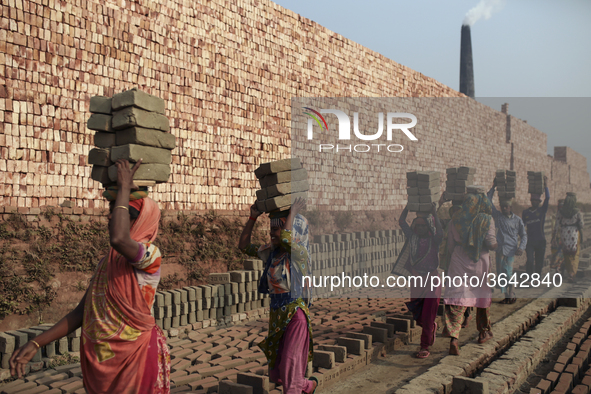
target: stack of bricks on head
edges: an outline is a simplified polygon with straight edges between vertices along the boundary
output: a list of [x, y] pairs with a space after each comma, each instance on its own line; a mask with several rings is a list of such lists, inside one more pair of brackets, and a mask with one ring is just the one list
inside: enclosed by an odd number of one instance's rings
[[476, 168], [463, 166], [461, 167], [448, 168], [446, 171], [447, 176], [446, 185], [446, 197], [452, 201], [463, 202], [468, 191], [468, 187], [473, 186], [474, 182], [474, 177], [476, 172]]
[[88, 120], [87, 127], [97, 132], [94, 137], [95, 149], [90, 150], [88, 160], [93, 166], [91, 178], [102, 183], [104, 188], [117, 183], [117, 169], [114, 163], [119, 159], [127, 159], [132, 167], [141, 157], [142, 163], [134, 175], [134, 181], [137, 186], [152, 186], [157, 183], [163, 183], [167, 181], [171, 172], [170, 166], [172, 159], [171, 151], [175, 146], [175, 138], [170, 132], [169, 120], [164, 115], [165, 101], [134, 88], [115, 95], [111, 98], [98, 96], [92, 97], [90, 101], [90, 110], [92, 114]]
[[541, 172], [527, 171], [528, 181], [528, 193], [533, 194], [543, 194], [545, 186], [544, 181], [544, 174], [545, 173]]
[[259, 180], [261, 189], [256, 192], [257, 198], [256, 206], [259, 211], [268, 213], [274, 211], [280, 211], [289, 209], [296, 198], [300, 197], [306, 200], [309, 187], [307, 176], [307, 171], [302, 167], [300, 158], [292, 158], [261, 164], [255, 171], [255, 175]]
[[407, 172], [407, 176], [408, 210], [411, 212], [416, 212], [420, 215], [429, 213], [432, 209], [432, 203], [438, 201], [440, 197], [440, 176], [439, 172], [431, 171], [415, 171], [413, 172]]
[[516, 172], [509, 170], [501, 170], [496, 171], [495, 179], [498, 195], [500, 201], [510, 201], [516, 197]]

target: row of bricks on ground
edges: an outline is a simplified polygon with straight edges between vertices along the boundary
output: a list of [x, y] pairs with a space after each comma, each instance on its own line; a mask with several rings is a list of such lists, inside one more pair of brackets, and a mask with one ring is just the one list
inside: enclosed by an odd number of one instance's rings
[[[315, 357], [309, 368], [314, 368], [316, 372], [331, 369], [339, 363], [344, 363], [354, 355], [363, 355], [371, 346], [372, 342], [390, 343], [390, 347], [402, 342], [394, 339], [394, 333], [400, 331], [404, 333], [411, 332], [412, 322], [403, 316], [402, 301], [366, 300], [340, 300], [335, 303], [319, 302], [317, 306], [313, 306], [314, 314], [314, 325], [313, 334], [317, 347]], [[218, 380], [234, 379], [236, 374], [245, 371], [262, 375], [267, 360], [256, 345], [264, 338], [268, 322], [260, 320], [249, 324], [228, 329], [219, 329], [212, 327], [188, 333], [188, 337], [168, 339], [172, 360], [172, 373], [171, 378], [174, 386], [189, 383], [192, 389], [205, 389], [211, 391], [216, 389]], [[344, 308], [371, 304], [377, 306], [372, 309], [368, 309], [366, 313], [355, 313], [344, 316], [329, 311], [331, 304]], [[386, 309], [399, 313], [400, 319], [391, 318], [385, 323], [373, 321], [372, 314]], [[43, 379], [50, 374], [56, 375], [54, 371], [44, 371]], [[52, 383], [48, 379], [39, 383]], [[35, 380], [29, 376], [26, 381]], [[336, 373], [332, 370], [329, 375]], [[66, 379], [66, 375], [59, 378]], [[34, 378], [42, 377], [33, 375]]]
[[591, 391], [591, 369], [589, 368], [591, 359], [591, 339], [589, 335], [591, 331], [591, 319], [588, 319], [582, 326], [567, 345], [566, 348], [558, 357], [552, 371], [547, 374], [545, 378], [540, 381], [536, 387], [530, 390], [530, 394], [547, 394], [551, 393], [562, 394], [589, 394]]

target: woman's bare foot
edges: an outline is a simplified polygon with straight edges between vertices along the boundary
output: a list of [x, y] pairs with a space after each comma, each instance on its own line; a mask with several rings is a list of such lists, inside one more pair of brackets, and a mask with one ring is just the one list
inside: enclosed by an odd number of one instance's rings
[[483, 344], [489, 340], [493, 337], [493, 333], [490, 331], [484, 331], [479, 334], [479, 336], [478, 343]]
[[452, 355], [460, 355], [459, 347], [459, 343], [458, 339], [454, 338], [452, 338], [450, 342], [449, 354]]

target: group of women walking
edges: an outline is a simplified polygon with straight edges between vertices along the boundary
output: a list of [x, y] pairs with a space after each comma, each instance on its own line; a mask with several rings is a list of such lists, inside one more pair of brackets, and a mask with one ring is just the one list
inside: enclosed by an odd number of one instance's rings
[[[106, 257], [99, 262], [88, 289], [76, 308], [51, 328], [16, 350], [9, 361], [12, 375], [23, 376], [27, 364], [40, 348], [82, 327], [81, 366], [85, 389], [89, 393], [170, 393], [170, 357], [164, 336], [150, 312], [160, 278], [161, 255], [154, 243], [158, 230], [160, 212], [156, 203], [134, 185], [133, 176], [141, 164], [141, 160], [130, 170], [128, 161], [120, 160], [116, 162], [118, 173], [118, 186], [107, 189], [103, 195], [110, 201], [109, 230], [111, 248]], [[254, 204], [250, 209], [250, 216], [239, 239], [239, 248], [245, 253], [263, 260], [265, 268], [257, 290], [270, 295], [271, 300], [268, 336], [260, 345], [268, 360], [269, 376], [272, 381], [282, 385], [284, 394], [314, 393], [318, 385], [316, 377], [305, 378], [308, 362], [312, 360], [313, 347], [310, 314], [311, 289], [304, 285], [302, 277], [311, 275], [307, 220], [299, 213], [305, 206], [305, 200], [297, 199], [288, 210], [270, 213], [270, 243], [263, 245], [251, 244], [251, 237], [255, 222], [261, 214]], [[404, 210], [399, 223], [407, 238], [392, 273], [426, 277], [437, 275], [441, 257], [442, 267], [448, 276], [482, 277], [491, 271], [490, 251], [497, 247], [491, 201], [482, 193], [468, 194], [463, 203], [453, 205], [445, 227], [441, 222], [434, 202], [432, 212], [415, 219], [409, 227], [406, 221], [408, 210]], [[492, 292], [486, 283], [474, 288], [465, 282], [458, 286], [446, 286], [443, 336], [451, 337], [449, 354], [460, 354], [458, 338], [461, 329], [470, 319], [470, 308], [476, 307], [476, 319], [480, 344], [493, 337], [489, 314]], [[578, 265], [578, 254], [582, 241], [583, 214], [575, 207], [577, 197], [570, 192], [559, 208], [552, 242], [554, 267], [561, 262], [566, 274], [574, 278]], [[406, 304], [423, 330], [418, 358], [429, 357], [429, 347], [433, 345], [438, 327], [435, 321], [442, 289], [425, 286], [411, 288], [411, 300]]]

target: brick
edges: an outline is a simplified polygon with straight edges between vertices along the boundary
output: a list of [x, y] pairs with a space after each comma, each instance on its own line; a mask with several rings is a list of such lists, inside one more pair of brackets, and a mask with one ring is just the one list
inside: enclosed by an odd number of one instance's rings
[[348, 338], [340, 337], [337, 341], [338, 345], [347, 348], [347, 353], [355, 355], [361, 355], [365, 347], [364, 341], [359, 339], [352, 338]]
[[253, 394], [269, 394], [269, 378], [266, 376], [262, 376], [250, 373], [237, 373], [237, 383], [249, 386], [253, 388]]
[[119, 130], [115, 133], [116, 137], [116, 144], [119, 145], [133, 144], [160, 148], [170, 150], [174, 149], [176, 145], [176, 139], [174, 135], [157, 130], [138, 127], [130, 128]]
[[134, 127], [139, 127], [159, 130], [167, 132], [170, 131], [169, 119], [162, 115], [154, 112], [150, 112], [134, 107], [128, 107], [123, 109], [113, 112], [112, 125], [112, 130], [119, 130]]
[[[166, 164], [141, 164], [134, 175], [134, 180], [152, 180], [158, 182], [166, 182], [170, 175], [170, 166]], [[111, 182], [116, 182], [117, 178], [117, 167], [114, 165], [108, 167], [108, 175]], [[134, 163], [130, 163], [130, 167], [132, 167]], [[94, 172], [94, 166], [93, 169]]]
[[130, 144], [117, 146], [111, 148], [111, 161], [115, 162], [119, 159], [124, 159], [133, 162], [137, 162], [141, 157], [142, 163], [151, 164], [170, 164], [172, 159], [171, 152], [170, 150], [148, 146]]
[[308, 180], [297, 181], [284, 183], [273, 185], [263, 189], [264, 199], [272, 198], [276, 196], [307, 191], [309, 190]]
[[112, 109], [115, 111], [121, 110], [120, 109], [133, 106], [139, 108], [152, 112], [156, 112], [161, 114], [165, 114], [165, 101], [158, 97], [151, 95], [136, 88], [129, 89], [131, 90], [120, 93], [114, 95], [112, 99]]
[[[91, 175], [91, 179], [100, 182], [104, 184], [107, 184], [112, 182], [109, 176], [109, 173], [108, 168], [110, 167], [106, 167], [94, 165], [92, 168]], [[115, 172], [116, 174], [116, 170], [115, 168]]]
[[87, 128], [92, 130], [106, 132], [113, 132], [112, 121], [112, 116], [103, 114], [91, 114], [87, 122]]
[[11, 335], [9, 335], [3, 332], [0, 332], [0, 353], [12, 353], [15, 349], [15, 337]]
[[290, 171], [296, 170], [302, 168], [301, 162], [299, 158], [293, 158], [291, 159], [286, 159], [265, 163], [261, 164], [255, 171], [255, 176], [259, 179], [270, 174], [278, 173], [286, 171]]
[[385, 343], [387, 342], [388, 334], [388, 330], [383, 328], [374, 327], [368, 326], [364, 326], [363, 329], [363, 333], [366, 334], [370, 335], [372, 339], [372, 341], [378, 342]]
[[328, 369], [332, 369], [335, 364], [335, 356], [333, 352], [319, 350], [313, 351], [313, 367], [316, 367]]
[[90, 98], [89, 111], [92, 113], [111, 114], [112, 111], [111, 104], [112, 99], [108, 97], [98, 96], [94, 96]]
[[246, 385], [223, 380], [219, 384], [218, 394], [253, 394], [253, 387]]
[[113, 164], [110, 158], [110, 149], [104, 149], [96, 148], [89, 151], [88, 159], [88, 163], [100, 166], [107, 167]]
[[347, 348], [344, 346], [336, 346], [322, 345], [317, 347], [319, 348], [317, 349], [326, 351], [331, 352], [334, 354], [335, 360], [336, 362], [343, 363], [347, 360]]
[[370, 349], [372, 346], [372, 335], [364, 333], [348, 332], [344, 334], [349, 338], [353, 338], [363, 340], [365, 345], [365, 349]]
[[454, 394], [488, 394], [489, 392], [488, 381], [458, 376], [454, 376], [452, 384], [452, 390]]
[[213, 284], [221, 284], [230, 283], [230, 273], [210, 273], [208, 279], [208, 283]]

